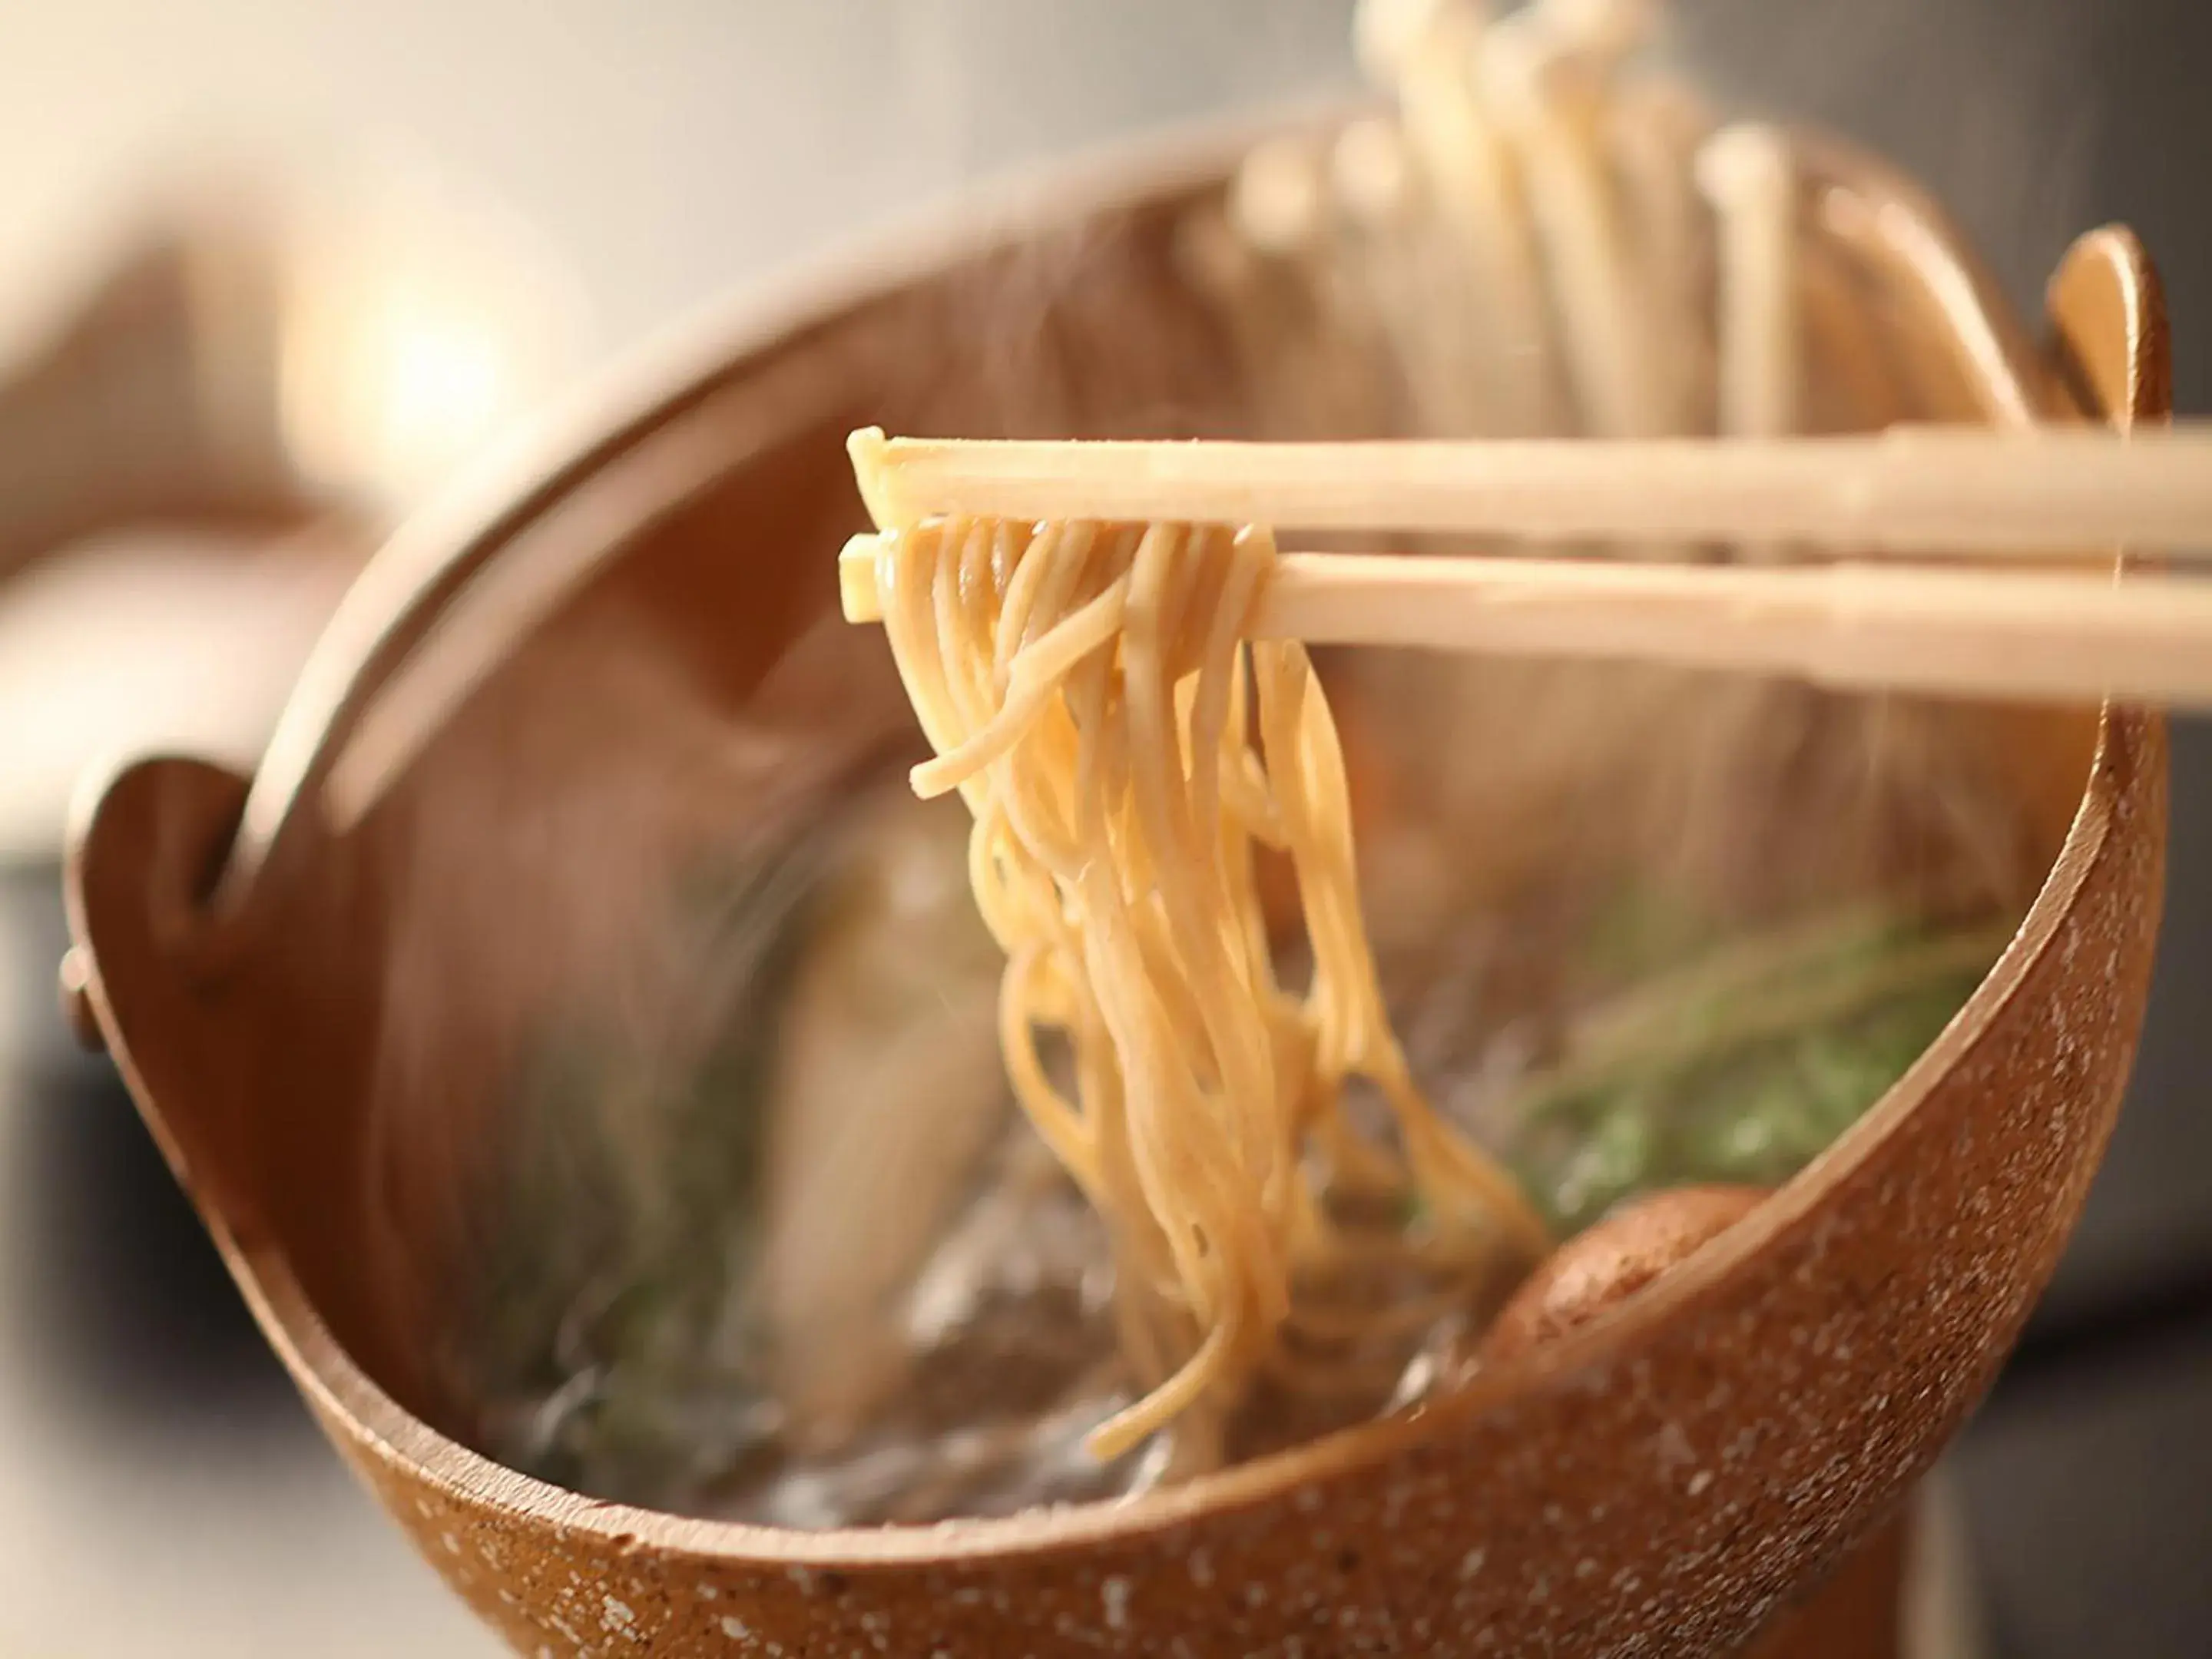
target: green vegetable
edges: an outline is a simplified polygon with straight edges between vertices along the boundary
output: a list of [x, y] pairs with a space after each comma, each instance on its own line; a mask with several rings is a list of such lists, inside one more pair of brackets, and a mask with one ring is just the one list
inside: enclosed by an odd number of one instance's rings
[[[1810, 1162], [1899, 1078], [1969, 995], [2009, 931], [1981, 926], [1940, 930], [1880, 910], [1863, 910], [1702, 951], [1673, 970], [1635, 984], [1574, 1026], [1560, 1064], [1523, 1087], [1512, 1115], [1520, 1128], [1510, 1155], [1524, 1183], [1563, 1232], [1581, 1229], [1626, 1199], [1668, 1187], [1707, 1181], [1775, 1184]], [[1638, 956], [1621, 941], [1696, 938], [1698, 930], [1679, 915], [1632, 929], [1621, 917], [1650, 916], [1650, 907], [1615, 908], [1600, 918], [1585, 963], [1613, 969]]]

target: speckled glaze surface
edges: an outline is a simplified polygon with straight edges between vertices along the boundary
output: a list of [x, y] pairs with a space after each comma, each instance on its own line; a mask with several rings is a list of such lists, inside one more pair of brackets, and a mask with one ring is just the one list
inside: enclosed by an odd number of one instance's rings
[[[1687, 1654], [1729, 1651], [1886, 1521], [1983, 1393], [2055, 1265], [2117, 1113], [2145, 1001], [2159, 912], [2166, 819], [2165, 733], [2155, 718], [2107, 710], [2064, 849], [2019, 935], [1956, 1022], [1887, 1097], [1812, 1167], [1639, 1296], [1480, 1375], [1467, 1390], [1420, 1412], [1131, 1504], [926, 1528], [795, 1534], [691, 1521], [581, 1498], [490, 1464], [410, 1413], [404, 1364], [346, 1296], [336, 1201], [358, 1065], [345, 988], [291, 972], [273, 935], [208, 951], [191, 905], [238, 833], [247, 782], [195, 761], [147, 761], [118, 774], [81, 829], [70, 889], [87, 999], [154, 1128], [331, 1439], [453, 1589], [525, 1655], [963, 1655]], [[2133, 245], [2113, 236], [2084, 243], [2057, 289], [2066, 365], [2094, 403], [2119, 416], [2162, 414], [2162, 337]], [[603, 459], [618, 441], [599, 434], [449, 540], [426, 586]]]

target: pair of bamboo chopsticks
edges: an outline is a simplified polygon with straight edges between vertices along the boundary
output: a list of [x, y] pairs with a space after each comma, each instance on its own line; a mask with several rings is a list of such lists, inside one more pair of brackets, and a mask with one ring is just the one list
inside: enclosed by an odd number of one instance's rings
[[[2212, 580], [2095, 567], [2124, 546], [2177, 565], [2212, 562], [2212, 428], [2184, 426], [2124, 436], [2090, 427], [2016, 432], [1907, 427], [1877, 434], [1770, 440], [1540, 441], [1312, 444], [889, 440], [872, 428], [850, 444], [864, 501], [885, 532], [941, 515], [1265, 524], [1285, 532], [1421, 532], [1538, 542], [1738, 543], [1840, 554], [1842, 562], [1722, 564], [1285, 552], [1252, 621], [1257, 637], [1655, 662], [1796, 676], [1819, 684], [2048, 702], [2115, 697], [2186, 708], [2212, 708]], [[852, 622], [877, 621], [875, 536], [849, 543], [839, 563], [844, 611]]]

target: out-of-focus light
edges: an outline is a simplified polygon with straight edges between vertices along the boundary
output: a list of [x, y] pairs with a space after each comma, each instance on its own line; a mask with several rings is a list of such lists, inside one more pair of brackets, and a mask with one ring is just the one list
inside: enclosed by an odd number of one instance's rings
[[411, 460], [410, 449], [441, 454], [464, 450], [488, 437], [501, 409], [506, 368], [493, 342], [466, 330], [441, 325], [451, 320], [439, 318], [410, 319], [402, 316], [392, 322], [387, 387], [380, 437], [384, 451], [404, 465]]
[[188, 509], [150, 523], [131, 518], [128, 547], [75, 545], [50, 568], [0, 585], [0, 859], [49, 856], [58, 845], [72, 780], [100, 753], [168, 747], [252, 764], [311, 643], [376, 538], [554, 393], [582, 365], [590, 335], [582, 295], [566, 264], [494, 203], [452, 187], [435, 170], [408, 161], [263, 144], [240, 161], [210, 155], [184, 167], [119, 215], [108, 258], [125, 276], [56, 304], [57, 317], [96, 344], [63, 403], [104, 439], [67, 447], [48, 471], [58, 496], [110, 501], [143, 474], [184, 495], [181, 474], [208, 500], [296, 501], [337, 509], [323, 557], [300, 544], [276, 552], [239, 529], [194, 528]]
[[284, 441], [302, 473], [340, 495], [412, 504], [552, 391], [579, 363], [585, 331], [581, 306], [565, 276], [519, 228], [492, 212], [457, 206], [425, 185], [358, 199], [345, 216], [305, 222], [288, 258], [280, 372]]

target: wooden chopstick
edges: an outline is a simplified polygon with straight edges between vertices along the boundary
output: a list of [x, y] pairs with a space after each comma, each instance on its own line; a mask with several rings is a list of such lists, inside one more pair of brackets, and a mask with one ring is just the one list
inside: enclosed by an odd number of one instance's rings
[[1982, 428], [1916, 427], [1874, 434], [1794, 438], [1284, 443], [892, 440], [873, 428], [854, 434], [849, 444], [864, 497], [879, 526], [897, 527], [942, 514], [1267, 524], [1279, 530], [1442, 532], [1535, 540], [1704, 541], [1794, 544], [1871, 556], [2002, 554], [2081, 558], [2085, 550], [2131, 544], [2183, 558], [2212, 553], [2212, 428], [2184, 427], [2123, 436], [2088, 426], [2000, 433]]
[[[1866, 565], [1727, 566], [1296, 552], [1283, 556], [1252, 619], [1255, 637], [1654, 663], [1789, 676], [1830, 686], [2070, 702], [2112, 696], [2190, 709], [2212, 708], [2212, 580]], [[845, 615], [854, 623], [880, 620], [875, 576], [881, 538], [860, 535], [849, 542], [839, 562]]]

